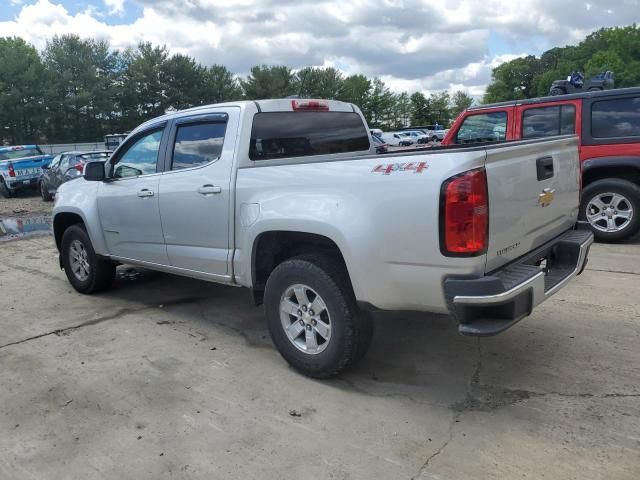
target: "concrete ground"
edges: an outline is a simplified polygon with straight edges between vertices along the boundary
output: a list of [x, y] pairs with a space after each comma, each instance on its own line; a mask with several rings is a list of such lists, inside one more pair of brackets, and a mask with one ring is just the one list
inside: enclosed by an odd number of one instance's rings
[[384, 314], [376, 318], [376, 335], [370, 352], [359, 366], [331, 382], [304, 378], [288, 367], [271, 345], [260, 309], [253, 307], [247, 291], [140, 270], [128, 271], [122, 267], [114, 290], [91, 298], [74, 293], [59, 268], [51, 236], [0, 243], [0, 479], [316, 479], [580, 479], [640, 479], [640, 241], [618, 246], [594, 245], [588, 270], [524, 321], [500, 336], [480, 340], [461, 337], [446, 316]]

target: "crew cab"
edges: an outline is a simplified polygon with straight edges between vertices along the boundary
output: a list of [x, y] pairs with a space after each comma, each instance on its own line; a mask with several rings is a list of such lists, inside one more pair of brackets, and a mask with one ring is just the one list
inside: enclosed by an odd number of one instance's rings
[[21, 146], [14, 146], [0, 147], [0, 195], [8, 198], [12, 196], [15, 191], [25, 188], [37, 188], [42, 168], [48, 166], [53, 158], [51, 155], [45, 155], [37, 145], [23, 145]]
[[579, 219], [588, 221], [598, 241], [613, 242], [629, 239], [640, 231], [640, 88], [626, 88], [514, 101], [473, 107], [461, 113], [444, 139], [443, 145], [463, 144], [540, 138], [564, 134], [576, 134], [579, 140], [579, 152], [582, 165], [582, 198]]
[[376, 155], [366, 123], [358, 107], [338, 101], [289, 99], [225, 103], [175, 112], [147, 122], [135, 129], [106, 162], [86, 163], [83, 177], [59, 186], [53, 212], [54, 238], [67, 279], [78, 292], [90, 294], [110, 287], [118, 264], [124, 263], [213, 282], [250, 288], [256, 304], [263, 304], [272, 340], [284, 358], [299, 371], [314, 377], [329, 377], [356, 363], [365, 353], [372, 338], [371, 310], [408, 310], [449, 314], [463, 335], [494, 335], [513, 325], [582, 271], [594, 235], [588, 230], [575, 228], [579, 202], [579, 165], [576, 138], [569, 136], [457, 148], [438, 147]]

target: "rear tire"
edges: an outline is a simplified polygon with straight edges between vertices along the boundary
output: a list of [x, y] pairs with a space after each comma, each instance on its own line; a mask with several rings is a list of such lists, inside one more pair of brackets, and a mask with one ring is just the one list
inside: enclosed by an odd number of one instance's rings
[[4, 181], [4, 179], [0, 177], [0, 195], [1, 195], [6, 198], [10, 198], [14, 195], [12, 195], [12, 191], [8, 188]]
[[41, 196], [43, 200], [43, 201], [48, 202], [52, 201], [53, 197], [50, 194], [43, 181], [39, 182]]
[[[370, 345], [373, 333], [372, 317], [358, 309], [345, 267], [329, 256], [317, 254], [308, 254], [289, 259], [277, 266], [269, 277], [265, 289], [264, 301], [268, 326], [273, 342], [284, 359], [294, 368], [305, 375], [315, 378], [328, 378], [339, 374], [347, 367], [355, 364], [364, 356]], [[313, 304], [320, 310], [313, 313]]]
[[566, 93], [564, 90], [558, 87], [551, 88], [550, 95], [554, 96], [558, 95], [562, 95]]
[[68, 228], [63, 235], [61, 245], [61, 258], [63, 267], [69, 281], [76, 291], [85, 294], [91, 294], [105, 290], [111, 286], [115, 278], [116, 266], [109, 261], [103, 260], [97, 256], [85, 228], [79, 223]]
[[596, 239], [602, 242], [619, 242], [634, 236], [640, 229], [640, 187], [633, 183], [622, 179], [611, 178], [596, 181], [586, 186], [583, 190], [579, 216], [581, 220], [588, 221]]

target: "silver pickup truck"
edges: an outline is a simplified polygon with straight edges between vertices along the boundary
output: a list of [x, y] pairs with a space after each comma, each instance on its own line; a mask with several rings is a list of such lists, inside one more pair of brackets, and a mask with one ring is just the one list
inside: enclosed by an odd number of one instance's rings
[[289, 99], [239, 102], [201, 107], [174, 113], [147, 122], [133, 131], [106, 162], [87, 163], [83, 177], [62, 185], [56, 195], [53, 220], [55, 240], [66, 275], [76, 291], [89, 294], [111, 286], [117, 264], [125, 263], [204, 280], [251, 288], [256, 304], [264, 304], [271, 337], [283, 357], [299, 371], [314, 377], [329, 377], [358, 361], [365, 354], [373, 335], [371, 310], [402, 310], [450, 314], [462, 335], [493, 335], [510, 327], [583, 270], [593, 234], [576, 226], [579, 202], [579, 165], [576, 138], [564, 137], [487, 145], [426, 149], [375, 155], [365, 120], [357, 106], [336, 101]]

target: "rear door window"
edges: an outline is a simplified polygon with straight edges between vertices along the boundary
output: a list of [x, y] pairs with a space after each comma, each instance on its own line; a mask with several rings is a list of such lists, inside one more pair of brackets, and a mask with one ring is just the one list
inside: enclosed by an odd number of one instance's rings
[[457, 133], [455, 143], [460, 144], [475, 143], [497, 141], [503, 141], [506, 139], [507, 117], [507, 112], [503, 111], [498, 112], [484, 113], [471, 115], [465, 118]]
[[249, 155], [251, 160], [263, 160], [364, 151], [370, 149], [369, 138], [364, 122], [358, 114], [347, 112], [265, 112], [254, 115]]
[[226, 122], [205, 122], [199, 123], [180, 125], [177, 128], [176, 137], [174, 147], [172, 165], [172, 170], [177, 170], [195, 167], [215, 161], [220, 157], [222, 150], [226, 128]]
[[571, 134], [575, 133], [575, 105], [557, 105], [555, 106], [549, 106], [525, 109], [522, 116], [522, 138], [536, 138], [554, 136], [565, 134]]
[[636, 137], [640, 136], [640, 97], [614, 99], [598, 101], [593, 102], [591, 112], [591, 133], [593, 138], [607, 138]]

